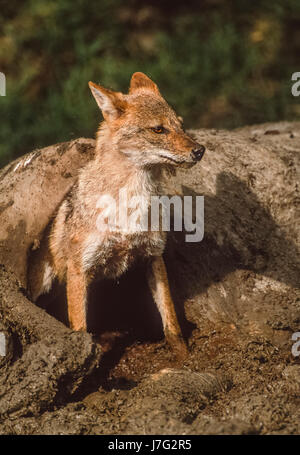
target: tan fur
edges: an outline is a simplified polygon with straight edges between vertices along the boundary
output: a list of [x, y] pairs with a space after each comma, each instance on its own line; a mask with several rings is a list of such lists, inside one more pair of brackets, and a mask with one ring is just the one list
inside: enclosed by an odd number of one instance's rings
[[151, 266], [148, 276], [149, 285], [154, 299], [160, 312], [163, 323], [164, 332], [167, 340], [174, 350], [179, 358], [184, 358], [187, 353], [187, 349], [183, 339], [176, 315], [169, 287], [168, 279], [165, 265], [162, 256], [153, 258]]
[[87, 293], [88, 278], [82, 271], [81, 267], [77, 265], [70, 259], [67, 265], [67, 289], [68, 311], [68, 315], [71, 328], [76, 331], [81, 330], [86, 330], [86, 315]]
[[187, 352], [177, 319], [169, 288], [166, 270], [162, 257], [166, 240], [166, 233], [161, 231], [155, 232], [150, 231], [118, 230], [113, 232], [109, 230], [99, 231], [96, 226], [97, 218], [102, 209], [97, 206], [100, 195], [108, 194], [117, 199], [120, 188], [126, 188], [128, 197], [143, 196], [145, 202], [140, 209], [141, 217], [149, 208], [151, 195], [159, 195], [159, 182], [162, 172], [175, 166], [190, 167], [197, 163], [191, 152], [200, 147], [182, 128], [182, 123], [160, 94], [156, 85], [145, 74], [135, 73], [132, 78], [128, 95], [111, 91], [90, 82], [90, 88], [103, 114], [104, 119], [97, 134], [96, 157], [81, 170], [77, 183], [61, 205], [51, 227], [50, 236], [46, 236], [47, 247], [42, 247], [38, 263], [44, 279], [35, 276], [38, 266], [34, 264], [34, 273], [28, 275], [33, 298], [49, 290], [49, 282], [54, 276], [67, 283], [68, 310], [70, 325], [75, 330], [86, 330], [86, 300], [88, 284], [96, 278], [117, 278], [129, 268], [137, 258], [149, 259], [152, 265], [149, 275], [149, 284], [162, 318], [165, 335], [180, 357]]

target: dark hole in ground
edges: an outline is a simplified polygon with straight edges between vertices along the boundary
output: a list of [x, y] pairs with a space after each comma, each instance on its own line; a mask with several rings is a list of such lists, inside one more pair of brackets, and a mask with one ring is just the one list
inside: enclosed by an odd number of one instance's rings
[[[132, 380], [120, 377], [116, 379], [108, 379], [111, 372], [123, 356], [127, 348], [134, 345], [142, 344], [150, 345], [154, 343], [164, 342], [164, 336], [161, 318], [147, 284], [146, 273], [147, 264], [139, 263], [127, 272], [117, 280], [96, 281], [90, 286], [88, 300], [88, 331], [92, 333], [96, 342], [100, 342], [104, 352], [101, 362], [101, 368], [90, 380], [94, 385], [85, 385], [84, 390], [98, 388], [100, 383], [106, 389], [116, 388], [127, 389], [132, 387]], [[39, 298], [37, 304], [45, 308], [47, 312], [68, 326], [67, 305], [65, 286], [55, 283], [52, 292]], [[188, 340], [194, 327], [185, 317], [183, 304], [173, 291], [173, 296], [178, 317], [184, 337]]]
[[102, 335], [106, 332], [115, 332], [128, 333], [139, 342], [152, 341], [156, 341], [163, 336], [162, 325], [160, 316], [149, 290], [146, 279], [146, 266], [143, 264], [134, 267], [125, 274], [118, 280], [107, 280], [100, 282], [94, 282], [91, 286], [89, 293], [88, 320], [89, 329], [94, 333]]

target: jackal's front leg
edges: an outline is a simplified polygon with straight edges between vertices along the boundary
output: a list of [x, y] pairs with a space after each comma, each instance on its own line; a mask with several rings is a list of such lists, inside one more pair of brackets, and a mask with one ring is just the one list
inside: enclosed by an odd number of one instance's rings
[[80, 267], [76, 265], [73, 261], [69, 261], [67, 269], [67, 298], [68, 314], [70, 326], [73, 330], [80, 331], [78, 330], [86, 331], [87, 327], [86, 317], [87, 293], [87, 284], [85, 274], [81, 271]]
[[162, 318], [163, 326], [166, 339], [176, 353], [177, 357], [181, 359], [185, 357], [188, 353], [186, 345], [182, 336], [181, 330], [179, 325], [170, 291], [166, 268], [162, 257], [153, 257], [148, 276], [149, 285], [154, 299]]

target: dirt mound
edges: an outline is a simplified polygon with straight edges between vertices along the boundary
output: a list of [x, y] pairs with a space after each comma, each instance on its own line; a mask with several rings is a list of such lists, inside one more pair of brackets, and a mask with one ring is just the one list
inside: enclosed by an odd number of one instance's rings
[[[0, 357], [0, 432], [18, 434], [205, 434], [299, 433], [300, 401], [300, 356], [292, 355], [292, 333], [300, 332], [299, 253], [299, 193], [300, 123], [283, 123], [245, 127], [234, 132], [202, 130], [192, 132], [208, 149], [201, 163], [188, 171], [181, 171], [165, 184], [167, 193], [174, 194], [174, 189], [184, 196], [203, 195], [205, 208], [205, 238], [199, 243], [185, 242], [185, 232], [170, 232], [165, 256], [171, 288], [180, 322], [189, 345], [189, 356], [183, 364], [178, 364], [164, 341], [160, 319], [148, 291], [142, 265], [130, 271], [117, 282], [107, 282], [93, 289], [93, 319], [99, 321], [93, 328], [96, 335], [74, 333], [65, 326], [64, 300], [57, 297], [47, 306], [47, 312], [28, 301], [24, 287], [28, 249], [37, 246], [42, 231], [77, 175], [78, 169], [92, 157], [94, 144], [92, 140], [81, 140], [62, 146], [73, 168], [66, 180], [61, 168], [58, 146], [43, 150], [36, 159], [22, 158], [0, 172], [1, 227], [0, 232], [0, 298], [1, 332], [5, 334], [7, 355]], [[58, 173], [55, 196], [50, 179]], [[43, 182], [42, 198], [38, 182]], [[72, 160], [73, 153], [80, 158]], [[32, 192], [27, 189], [30, 180]]]

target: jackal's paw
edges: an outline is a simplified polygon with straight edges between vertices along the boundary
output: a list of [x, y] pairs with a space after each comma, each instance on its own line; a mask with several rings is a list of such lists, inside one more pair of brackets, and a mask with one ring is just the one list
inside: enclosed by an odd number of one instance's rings
[[188, 350], [187, 346], [182, 336], [182, 335], [171, 333], [173, 332], [167, 332], [166, 335], [166, 339], [172, 350], [176, 356], [178, 360], [182, 362], [183, 361], [187, 358], [189, 353]]

